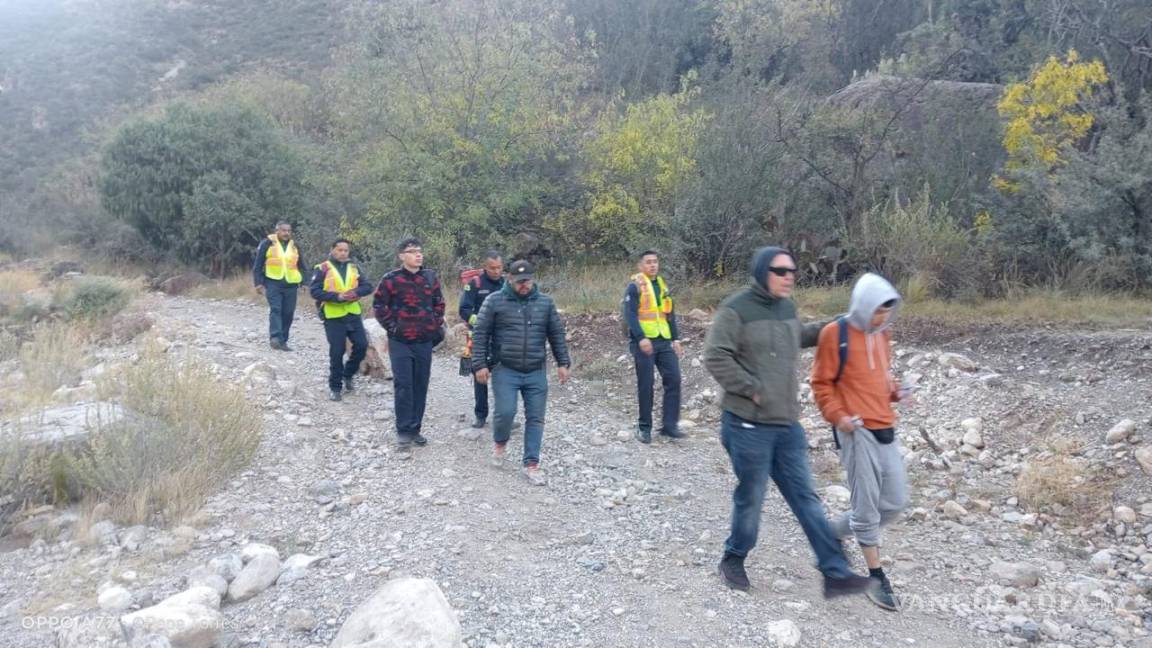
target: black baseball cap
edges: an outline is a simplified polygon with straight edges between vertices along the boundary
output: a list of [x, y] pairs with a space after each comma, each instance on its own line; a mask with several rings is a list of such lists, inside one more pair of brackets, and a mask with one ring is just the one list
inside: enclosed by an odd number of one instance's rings
[[518, 260], [511, 264], [508, 272], [510, 280], [515, 283], [519, 283], [524, 280], [532, 279], [534, 275], [534, 266], [528, 260]]

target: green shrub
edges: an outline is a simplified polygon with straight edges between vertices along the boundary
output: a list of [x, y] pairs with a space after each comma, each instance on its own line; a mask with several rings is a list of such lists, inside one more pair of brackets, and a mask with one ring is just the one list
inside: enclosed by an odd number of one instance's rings
[[113, 316], [122, 311], [131, 301], [132, 293], [129, 287], [123, 282], [108, 277], [92, 276], [83, 276], [75, 279], [57, 296], [58, 307], [68, 315], [69, 319], [86, 320], [95, 320]]

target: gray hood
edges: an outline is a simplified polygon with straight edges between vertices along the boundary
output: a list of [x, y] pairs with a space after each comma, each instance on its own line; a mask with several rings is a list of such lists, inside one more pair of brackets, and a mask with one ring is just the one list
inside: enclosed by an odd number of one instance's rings
[[[898, 292], [889, 282], [879, 275], [871, 273], [866, 273], [859, 278], [852, 291], [848, 316], [849, 323], [857, 329], [870, 334], [879, 332], [891, 324], [901, 304], [901, 298]], [[886, 325], [876, 330], [872, 330], [870, 326], [872, 318], [877, 308], [889, 300], [896, 300], [892, 313]]]

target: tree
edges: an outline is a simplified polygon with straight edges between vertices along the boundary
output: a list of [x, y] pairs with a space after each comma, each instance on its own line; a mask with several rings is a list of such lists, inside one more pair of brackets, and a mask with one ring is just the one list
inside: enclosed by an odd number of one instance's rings
[[[1081, 62], [1077, 53], [1073, 49], [1063, 62], [1054, 57], [1049, 57], [1045, 64], [1037, 69], [1026, 82], [1014, 84], [1007, 87], [998, 105], [999, 112], [1006, 121], [1003, 142], [1009, 157], [1004, 167], [1009, 171], [1029, 167], [1054, 168], [1062, 163], [1062, 151], [1082, 140], [1093, 124], [1093, 116], [1087, 107], [1098, 87], [1108, 81], [1108, 76], [1101, 62]], [[1011, 190], [1011, 184], [1000, 184], [1007, 189]]]
[[687, 79], [680, 92], [672, 95], [660, 94], [645, 101], [627, 106], [621, 116], [608, 112], [601, 117], [596, 137], [588, 144], [586, 181], [590, 189], [588, 218], [595, 239], [589, 242], [593, 248], [606, 246], [633, 252], [632, 247], [644, 244], [641, 238], [664, 240], [674, 215], [677, 193], [696, 169], [695, 151], [698, 138], [709, 118], [703, 110], [690, 108], [690, 104], [700, 91], [687, 88]]
[[528, 0], [405, 0], [383, 4], [366, 2], [357, 6], [360, 39], [343, 53], [345, 71], [334, 82], [341, 110], [343, 141], [355, 163], [355, 172], [367, 213], [351, 224], [350, 231], [368, 233], [359, 245], [381, 249], [406, 232], [423, 234], [432, 249], [459, 258], [519, 233], [540, 231], [550, 207], [563, 206], [580, 110], [575, 101], [589, 74], [588, 52], [578, 43], [556, 2]]
[[302, 165], [291, 147], [268, 121], [248, 109], [228, 106], [196, 108], [181, 104], [170, 106], [161, 118], [140, 120], [126, 124], [116, 134], [101, 156], [103, 209], [135, 227], [147, 242], [185, 262], [219, 273], [247, 261], [254, 246], [278, 220], [299, 220], [307, 217]]

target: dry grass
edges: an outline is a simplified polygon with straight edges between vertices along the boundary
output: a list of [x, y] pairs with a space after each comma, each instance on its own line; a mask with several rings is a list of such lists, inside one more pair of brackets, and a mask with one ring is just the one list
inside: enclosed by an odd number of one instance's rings
[[260, 443], [263, 422], [258, 409], [246, 400], [243, 391], [218, 382], [209, 369], [193, 362], [149, 352], [139, 363], [102, 379], [100, 388], [103, 395], [119, 403], [129, 415], [120, 422], [96, 426], [84, 448], [66, 455], [69, 476], [83, 495], [111, 503], [114, 518], [127, 524], [154, 520], [157, 515], [164, 521], [176, 521], [200, 508], [209, 493], [250, 462]]
[[252, 277], [250, 273], [244, 273], [222, 280], [213, 280], [192, 290], [190, 296], [204, 299], [227, 300], [239, 300], [259, 304], [265, 303], [264, 297], [257, 293], [252, 284]]
[[46, 403], [58, 388], [76, 384], [88, 361], [87, 353], [90, 337], [89, 326], [66, 323], [53, 323], [38, 327], [31, 340], [23, 345], [19, 353], [22, 370], [25, 376], [24, 387], [20, 396], [28, 407]]
[[1084, 442], [1057, 438], [1049, 444], [1049, 448], [1027, 462], [1016, 482], [1015, 491], [1022, 504], [1032, 510], [1067, 514], [1082, 520], [1092, 520], [1103, 511], [1110, 510], [1116, 477], [1107, 473], [1103, 467], [1077, 455], [1084, 449]]
[[42, 285], [40, 274], [29, 270], [7, 270], [0, 272], [0, 303], [7, 303], [19, 302], [27, 291], [35, 289]]

